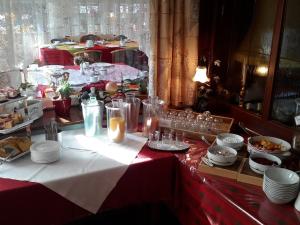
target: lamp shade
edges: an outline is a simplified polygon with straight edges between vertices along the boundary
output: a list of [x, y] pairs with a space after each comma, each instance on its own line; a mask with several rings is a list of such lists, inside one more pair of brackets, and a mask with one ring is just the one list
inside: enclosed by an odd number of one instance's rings
[[207, 68], [204, 66], [199, 66], [196, 68], [196, 72], [195, 75], [193, 79], [194, 82], [198, 82], [203, 83], [209, 82], [209, 80], [207, 76]]

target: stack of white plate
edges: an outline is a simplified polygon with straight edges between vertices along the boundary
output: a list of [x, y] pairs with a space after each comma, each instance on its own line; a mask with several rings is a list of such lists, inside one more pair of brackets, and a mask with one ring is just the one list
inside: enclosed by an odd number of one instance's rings
[[59, 142], [55, 141], [48, 140], [46, 141], [34, 143], [30, 148], [31, 154], [31, 159], [33, 162], [40, 163], [50, 163], [54, 162], [58, 160], [60, 156], [60, 146]]
[[299, 190], [299, 182], [300, 180], [298, 174], [290, 170], [282, 168], [270, 167], [265, 171], [263, 181], [263, 190], [267, 196], [270, 201], [277, 204], [284, 204], [289, 202], [297, 197]]
[[230, 147], [233, 148], [237, 150], [241, 149], [241, 148], [244, 144], [244, 138], [238, 135], [230, 133], [220, 133], [222, 134], [218, 134], [217, 137], [216, 141], [217, 145]]

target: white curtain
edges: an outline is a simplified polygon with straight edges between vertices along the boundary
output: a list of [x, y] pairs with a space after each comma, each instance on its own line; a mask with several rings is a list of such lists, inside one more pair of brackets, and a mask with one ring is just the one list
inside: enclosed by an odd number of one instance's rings
[[50, 42], [51, 38], [61, 38], [67, 35], [74, 36], [93, 33], [100, 34], [113, 34], [117, 35], [122, 34], [133, 40], [138, 41], [142, 51], [148, 53], [149, 49], [149, 0], [51, 0], [0, 0], [0, 71], [5, 71], [26, 66], [38, 58], [39, 52], [39, 47]]

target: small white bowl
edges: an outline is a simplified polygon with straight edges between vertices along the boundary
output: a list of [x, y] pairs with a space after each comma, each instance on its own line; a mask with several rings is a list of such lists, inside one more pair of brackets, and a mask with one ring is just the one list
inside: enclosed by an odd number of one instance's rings
[[251, 169], [255, 172], [260, 174], [264, 174], [264, 171], [273, 165], [268, 165], [264, 164], [261, 162], [256, 162], [258, 161], [254, 160], [260, 158], [268, 160], [272, 162], [276, 162], [274, 163], [278, 164], [274, 166], [280, 166], [281, 164], [281, 159], [273, 155], [265, 153], [255, 153], [251, 155], [250, 154], [249, 160], [249, 164]]
[[210, 161], [214, 164], [222, 166], [226, 166], [231, 165], [236, 161], [237, 157], [237, 151], [234, 149], [226, 146], [222, 146], [216, 145], [208, 148], [207, 156]]
[[233, 148], [237, 150], [239, 150], [244, 144], [244, 138], [241, 136], [231, 133], [222, 133], [217, 135], [216, 143], [221, 146], [225, 146]]

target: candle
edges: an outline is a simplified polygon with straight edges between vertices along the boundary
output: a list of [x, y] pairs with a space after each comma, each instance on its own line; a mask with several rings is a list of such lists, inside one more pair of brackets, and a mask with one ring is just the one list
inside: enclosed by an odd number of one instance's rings
[[109, 123], [109, 127], [108, 134], [111, 139], [115, 142], [122, 142], [124, 140], [125, 134], [125, 122], [124, 118], [120, 117], [112, 117], [114, 118], [110, 118]]

